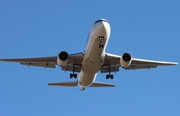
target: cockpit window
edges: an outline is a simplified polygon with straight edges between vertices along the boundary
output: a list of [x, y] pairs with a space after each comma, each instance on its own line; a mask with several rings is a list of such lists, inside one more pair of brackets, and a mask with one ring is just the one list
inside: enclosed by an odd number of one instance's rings
[[103, 22], [101, 21], [108, 22], [104, 19], [99, 19], [101, 20], [97, 20], [95, 23], [95, 24], [99, 22]]

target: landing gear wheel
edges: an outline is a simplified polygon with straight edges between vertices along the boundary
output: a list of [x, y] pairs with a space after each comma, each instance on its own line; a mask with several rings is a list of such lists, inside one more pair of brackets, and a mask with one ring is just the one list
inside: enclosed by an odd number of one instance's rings
[[99, 44], [99, 48], [104, 48], [104, 45], [103, 44]]
[[101, 44], [99, 44], [99, 48], [101, 48]]
[[104, 48], [104, 46], [105, 45], [101, 44], [101, 48]]
[[110, 78], [113, 79], [115, 77], [112, 75], [110, 75]]
[[73, 78], [73, 74], [70, 74], [70, 78]]
[[77, 74], [75, 74], [71, 73], [70, 76], [70, 78], [74, 78], [72, 77], [77, 78]]
[[103, 43], [100, 43], [99, 46], [99, 48], [104, 48], [104, 47]]
[[106, 79], [110, 79], [108, 78], [112, 79], [115, 78], [113, 77], [115, 76], [108, 74], [106, 75]]
[[107, 73], [106, 78], [107, 79], [109, 79], [109, 75]]
[[74, 78], [77, 78], [77, 74], [74, 74]]

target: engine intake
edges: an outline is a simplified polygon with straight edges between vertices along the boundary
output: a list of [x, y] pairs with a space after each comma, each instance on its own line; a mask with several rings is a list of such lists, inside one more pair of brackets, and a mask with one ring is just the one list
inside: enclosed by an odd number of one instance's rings
[[124, 53], [122, 56], [123, 60], [127, 62], [129, 62], [131, 59], [131, 55], [128, 53]]
[[63, 51], [58, 54], [59, 59], [64, 61], [68, 59], [68, 53], [65, 51]]
[[131, 64], [132, 58], [131, 54], [127, 53], [124, 53], [122, 56], [121, 60], [120, 58], [120, 63], [123, 68], [125, 68], [129, 66]]
[[58, 54], [57, 61], [58, 65], [63, 66], [67, 65], [68, 60], [69, 56], [67, 52], [66, 51], [62, 51]]

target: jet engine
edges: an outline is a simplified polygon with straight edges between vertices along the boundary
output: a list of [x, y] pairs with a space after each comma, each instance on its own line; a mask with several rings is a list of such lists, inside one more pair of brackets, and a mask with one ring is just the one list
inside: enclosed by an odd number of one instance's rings
[[132, 59], [132, 58], [131, 54], [127, 53], [124, 53], [121, 58], [120, 61], [120, 65], [124, 68], [128, 67], [131, 63]]
[[67, 65], [69, 56], [67, 52], [66, 51], [62, 51], [58, 54], [57, 59], [58, 66], [59, 64], [62, 68], [62, 66], [66, 66]]

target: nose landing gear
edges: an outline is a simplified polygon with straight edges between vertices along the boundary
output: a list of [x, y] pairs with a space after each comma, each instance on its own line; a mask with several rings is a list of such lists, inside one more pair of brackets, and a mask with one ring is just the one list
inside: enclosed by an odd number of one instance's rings
[[104, 46], [102, 42], [99, 44], [99, 48], [104, 48]]
[[104, 48], [103, 39], [104, 41], [104, 36], [99, 36], [100, 44], [99, 43], [99, 48]]

